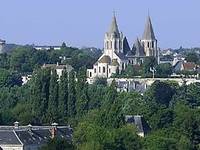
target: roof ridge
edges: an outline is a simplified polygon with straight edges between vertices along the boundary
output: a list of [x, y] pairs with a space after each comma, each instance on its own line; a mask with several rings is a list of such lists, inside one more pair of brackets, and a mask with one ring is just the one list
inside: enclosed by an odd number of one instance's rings
[[18, 136], [15, 131], [14, 129], [13, 132], [18, 140], [21, 144], [23, 147], [24, 144], [23, 143]]

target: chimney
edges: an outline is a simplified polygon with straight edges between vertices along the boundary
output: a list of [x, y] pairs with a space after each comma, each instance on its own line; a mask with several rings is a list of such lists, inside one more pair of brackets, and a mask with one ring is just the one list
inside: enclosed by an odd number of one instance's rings
[[51, 133], [51, 137], [53, 140], [56, 136], [57, 132], [57, 128], [58, 124], [56, 123], [52, 123], [52, 127], [50, 131]]
[[32, 129], [32, 125], [31, 124], [27, 125], [28, 132], [29, 131], [33, 130]]
[[15, 122], [14, 123], [14, 128], [17, 129], [19, 128], [19, 122], [17, 121]]

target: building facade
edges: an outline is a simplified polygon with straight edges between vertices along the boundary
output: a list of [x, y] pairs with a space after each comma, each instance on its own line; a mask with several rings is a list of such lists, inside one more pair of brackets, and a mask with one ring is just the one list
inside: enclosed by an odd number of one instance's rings
[[108, 32], [106, 32], [104, 40], [104, 48], [102, 56], [98, 59], [98, 61], [94, 64], [92, 69], [87, 69], [87, 77], [90, 78], [109, 78], [114, 74], [119, 74], [124, 70], [125, 70], [127, 65], [130, 64], [134, 65], [137, 64], [142, 64], [144, 60], [145, 57], [151, 56], [155, 57], [158, 61], [159, 64], [159, 50], [157, 44], [157, 40], [154, 34], [153, 27], [151, 21], [150, 16], [148, 16], [144, 32], [142, 39], [137, 38], [131, 49], [130, 47], [127, 38], [122, 34], [124, 33], [120, 32], [118, 26], [116, 17], [114, 14], [110, 28]]
[[1, 40], [0, 38], [0, 53], [3, 53], [3, 49], [6, 43], [6, 41], [5, 40]]

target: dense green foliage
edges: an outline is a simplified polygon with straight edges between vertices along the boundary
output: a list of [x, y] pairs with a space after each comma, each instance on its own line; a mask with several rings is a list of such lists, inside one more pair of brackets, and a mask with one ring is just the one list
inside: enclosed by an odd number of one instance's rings
[[73, 144], [69, 142], [62, 139], [58, 139], [56, 138], [48, 142], [48, 144], [42, 147], [40, 150], [74, 150], [75, 149], [73, 145], [71, 145]]
[[[93, 85], [86, 84], [85, 66], [90, 65], [87, 61], [80, 64], [76, 64], [74, 59], [81, 59], [83, 62], [85, 58], [80, 55], [85, 55], [80, 50], [68, 48], [63, 44], [61, 52], [51, 50], [47, 52], [45, 51], [36, 51], [32, 49], [27, 50], [27, 48], [14, 51], [10, 55], [2, 54], [0, 57], [0, 73], [2, 77], [0, 81], [0, 125], [11, 125], [17, 120], [21, 124], [26, 125], [30, 123], [33, 125], [48, 125], [54, 122], [65, 125], [68, 124], [72, 125], [74, 131], [72, 143], [58, 139], [51, 140], [42, 150], [48, 149], [51, 150], [57, 149], [102, 150], [143, 150], [198, 150], [200, 147], [200, 90], [200, 83], [179, 86], [176, 82], [163, 82], [157, 81], [153, 83], [143, 95], [135, 92], [117, 92], [115, 80], [110, 86], [106, 86], [105, 79], [100, 79]], [[73, 59], [66, 59], [65, 61], [72, 64], [75, 69], [71, 72], [64, 71], [60, 79], [58, 79], [55, 70], [43, 69], [39, 67], [44, 63], [55, 62], [60, 61], [58, 55], [71, 57]], [[143, 139], [137, 135], [138, 131], [136, 126], [125, 123], [125, 115], [142, 115], [152, 129]], [[141, 71], [151, 75], [150, 68], [155, 67], [163, 76], [167, 76], [171, 70], [171, 66], [166, 64], [158, 65], [153, 58], [148, 58], [142, 67]], [[26, 85], [21, 86], [21, 82], [18, 82], [20, 73], [26, 73], [34, 70], [32, 78]], [[125, 71], [129, 72], [130, 68]]]

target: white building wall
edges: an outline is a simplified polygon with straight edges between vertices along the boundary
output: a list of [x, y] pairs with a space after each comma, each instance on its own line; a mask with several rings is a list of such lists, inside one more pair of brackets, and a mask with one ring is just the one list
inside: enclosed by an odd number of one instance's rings
[[0, 145], [0, 147], [4, 150], [24, 150], [23, 147], [23, 145]]

